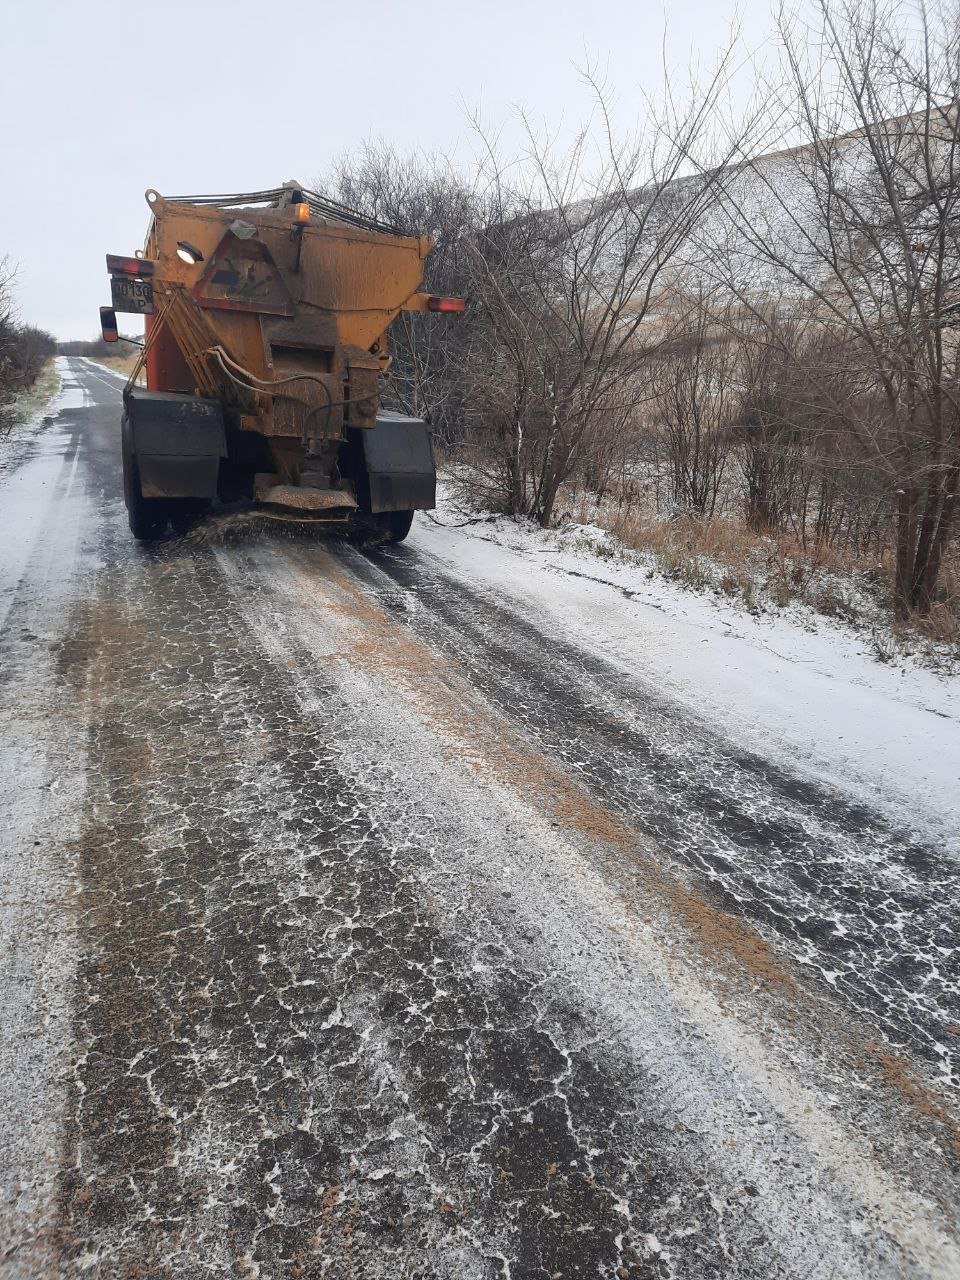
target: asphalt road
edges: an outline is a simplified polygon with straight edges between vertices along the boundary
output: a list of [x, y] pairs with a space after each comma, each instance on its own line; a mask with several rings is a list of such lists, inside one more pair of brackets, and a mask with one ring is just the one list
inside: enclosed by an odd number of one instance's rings
[[517, 604], [482, 589], [417, 542], [364, 552], [340, 540], [246, 518], [217, 518], [183, 538], [143, 549], [126, 532], [119, 471], [119, 379], [72, 360], [63, 405], [39, 430], [7, 442], [0, 465], [0, 710], [6, 729], [0, 792], [3, 843], [0, 1274], [5, 1276], [184, 1277], [758, 1277], [960, 1276], [958, 868], [946, 851], [846, 796], [745, 751]]

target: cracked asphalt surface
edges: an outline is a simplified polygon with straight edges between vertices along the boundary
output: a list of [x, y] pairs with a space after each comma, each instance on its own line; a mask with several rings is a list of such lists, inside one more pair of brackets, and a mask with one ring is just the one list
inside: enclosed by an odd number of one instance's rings
[[11, 750], [2, 774], [5, 821], [3, 1135], [0, 1275], [119, 1277], [734, 1277], [960, 1276], [957, 868], [944, 849], [833, 791], [748, 754], [599, 658], [411, 543], [365, 553], [337, 539], [227, 518], [147, 550], [128, 538], [119, 487], [119, 380], [71, 360], [63, 406], [35, 435], [10, 443], [0, 481], [10, 561], [0, 602], [3, 712]]

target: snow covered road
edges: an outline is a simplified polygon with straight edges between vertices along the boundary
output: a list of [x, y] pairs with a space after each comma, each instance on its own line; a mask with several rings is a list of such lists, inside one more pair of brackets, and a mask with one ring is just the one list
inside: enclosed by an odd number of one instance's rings
[[1, 1275], [349, 1277], [960, 1277], [960, 996], [958, 992], [957, 701], [953, 686], [924, 671], [891, 672], [853, 652], [853, 642], [748, 621], [518, 535], [512, 548], [481, 526], [452, 531], [421, 519], [406, 545], [363, 553], [341, 541], [248, 521], [142, 550], [126, 534], [118, 471], [119, 380], [81, 361], [70, 361], [56, 419], [10, 451], [0, 478], [4, 815]]

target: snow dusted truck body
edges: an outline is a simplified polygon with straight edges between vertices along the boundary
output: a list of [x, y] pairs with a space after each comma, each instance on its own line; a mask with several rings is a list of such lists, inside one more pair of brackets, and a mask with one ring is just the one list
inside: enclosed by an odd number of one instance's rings
[[117, 311], [145, 314], [144, 348], [124, 392], [122, 447], [125, 499], [132, 533], [139, 539], [157, 538], [194, 520], [214, 500], [253, 500], [274, 512], [331, 523], [372, 525], [394, 541], [406, 536], [415, 510], [434, 507], [436, 478], [430, 434], [424, 421], [380, 410], [380, 379], [390, 366], [386, 330], [401, 311], [462, 311], [463, 300], [433, 297], [420, 291], [431, 238], [406, 236], [289, 182], [274, 190], [232, 196], [165, 199], [152, 189], [145, 194], [152, 218], [143, 253], [131, 258], [107, 255], [113, 306], [100, 308], [104, 338], [117, 340]]

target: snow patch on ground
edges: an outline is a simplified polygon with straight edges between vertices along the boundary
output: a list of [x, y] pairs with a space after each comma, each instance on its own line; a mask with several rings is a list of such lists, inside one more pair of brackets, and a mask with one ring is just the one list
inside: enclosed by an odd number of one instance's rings
[[960, 855], [960, 676], [930, 669], [905, 655], [893, 663], [878, 663], [870, 636], [820, 616], [805, 606], [754, 615], [721, 596], [699, 594], [660, 576], [645, 557], [622, 548], [609, 533], [593, 525], [568, 525], [548, 531], [503, 517], [471, 516], [458, 509], [447, 485], [442, 485], [437, 512], [418, 518], [411, 542], [466, 580], [508, 594], [542, 628], [557, 628], [643, 684], [679, 701], [732, 741], [763, 756], [773, 756], [793, 770], [853, 791], [872, 805], [911, 822], [919, 833], [943, 836]]
[[92, 398], [87, 390], [80, 383], [71, 369], [69, 359], [65, 357], [58, 357], [56, 361], [61, 380], [59, 393], [49, 407], [49, 413], [55, 414], [65, 410], [70, 410], [84, 407], [92, 403]]

